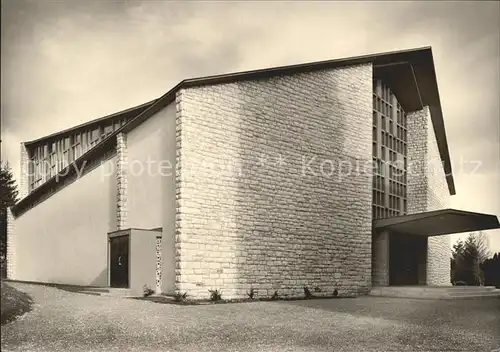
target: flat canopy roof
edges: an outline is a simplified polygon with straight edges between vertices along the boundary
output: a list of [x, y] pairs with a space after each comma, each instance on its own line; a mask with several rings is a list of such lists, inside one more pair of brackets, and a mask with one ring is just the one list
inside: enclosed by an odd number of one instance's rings
[[497, 216], [488, 214], [477, 213], [452, 209], [445, 209], [435, 211], [425, 212], [382, 219], [373, 220], [373, 226], [375, 230], [387, 230], [415, 235], [433, 236], [494, 229], [500, 228], [500, 224]]

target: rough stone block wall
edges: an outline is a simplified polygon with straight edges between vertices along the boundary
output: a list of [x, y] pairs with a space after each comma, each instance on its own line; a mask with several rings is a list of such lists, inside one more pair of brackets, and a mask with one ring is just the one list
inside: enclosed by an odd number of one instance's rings
[[162, 293], [162, 280], [161, 276], [162, 272], [162, 249], [161, 240], [162, 240], [161, 236], [157, 236], [156, 239], [156, 273], [155, 271], [156, 279], [156, 284], [155, 291], [158, 295]]
[[117, 136], [117, 160], [116, 164], [117, 172], [116, 171], [117, 179], [117, 230], [126, 229], [127, 220], [127, 186], [128, 182], [127, 177], [127, 160], [128, 162], [127, 153], [127, 136], [123, 133], [119, 133]]
[[12, 280], [16, 280], [15, 269], [15, 265], [16, 255], [15, 257], [16, 244], [15, 219], [12, 213], [10, 207], [7, 210], [7, 252], [6, 256], [7, 266], [7, 278]]
[[303, 286], [320, 289], [323, 295], [331, 295], [336, 288], [341, 295], [366, 294], [371, 288], [371, 232], [372, 176], [366, 165], [371, 165], [372, 105], [372, 65], [361, 65], [346, 68], [186, 89], [179, 92], [177, 98], [177, 155], [176, 275], [176, 288], [194, 298], [209, 298], [208, 289], [222, 289], [223, 298], [245, 297], [250, 288], [256, 289], [259, 296], [271, 296], [277, 289], [280, 296], [304, 296]]
[[[424, 109], [408, 115], [408, 210], [409, 214], [448, 208], [450, 195], [447, 186], [443, 167], [437, 145], [429, 108], [424, 106]], [[433, 236], [428, 238], [427, 271], [427, 285], [450, 285], [450, 260], [451, 252], [449, 235]]]
[[390, 255], [389, 250], [390, 250], [389, 243], [389, 232], [383, 231], [385, 232], [375, 233], [373, 234], [372, 253], [372, 284], [375, 286], [389, 286], [389, 259]]
[[[7, 265], [7, 278], [12, 279], [16, 279], [15, 269], [16, 251], [15, 219], [9, 207], [7, 210], [7, 251], [6, 255]], [[18, 192], [19, 201], [20, 200], [27, 196], [29, 192], [29, 155], [24, 143], [20, 143], [20, 170]]]

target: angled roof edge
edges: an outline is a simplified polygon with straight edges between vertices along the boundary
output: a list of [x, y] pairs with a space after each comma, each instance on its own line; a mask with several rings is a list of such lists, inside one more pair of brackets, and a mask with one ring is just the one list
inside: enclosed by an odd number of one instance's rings
[[208, 85], [212, 85], [265, 78], [280, 75], [287, 75], [304, 72], [308, 72], [325, 69], [371, 63], [375, 66], [390, 66], [395, 64], [408, 63], [413, 70], [415, 65], [420, 69], [415, 77], [416, 85], [427, 83], [430, 88], [423, 98], [419, 94], [417, 98], [425, 106], [430, 106], [433, 127], [450, 195], [455, 195], [456, 193], [449, 150], [446, 135], [432, 51], [431, 46], [418, 48], [345, 58], [299, 64], [225, 74], [187, 79], [182, 81], [161, 97], [157, 99], [156, 103], [149, 109], [140, 114], [122, 127], [124, 132], [128, 132], [170, 103], [174, 101], [178, 90], [186, 88]]
[[[447, 208], [432, 211], [403, 215], [380, 219], [374, 219], [372, 222], [374, 230], [379, 231], [387, 230], [402, 233], [414, 234], [419, 235], [432, 236], [470, 232], [496, 229], [500, 228], [500, 223], [497, 216], [493, 214], [480, 213], [455, 209]], [[457, 220], [456, 216], [460, 217]]]
[[75, 126], [41, 137], [36, 139], [24, 142], [24, 146], [28, 146], [51, 139], [55, 137], [71, 133], [78, 130], [83, 128], [89, 126], [111, 119], [136, 111], [144, 110], [154, 104], [158, 100], [156, 99], [153, 100], [112, 114], [91, 120]]
[[[433, 89], [422, 103], [431, 107], [432, 120], [441, 158], [444, 164], [444, 169], [450, 195], [455, 195], [455, 190], [449, 153], [444, 126], [431, 46], [418, 48], [345, 58], [299, 64], [254, 70], [188, 79], [183, 80], [162, 96], [141, 106], [151, 104], [147, 108], [111, 134], [104, 140], [79, 158], [66, 167], [72, 167], [77, 163], [94, 158], [109, 148], [111, 140], [114, 140], [119, 133], [129, 132], [154, 115], [175, 100], [177, 92], [181, 89], [207, 85], [213, 85], [248, 80], [267, 78], [274, 76], [291, 74], [371, 63], [375, 66], [388, 66], [401, 63], [417, 64], [424, 68], [425, 73], [431, 76], [423, 78], [429, 79]], [[17, 203], [13, 208], [14, 210], [27, 204], [39, 194], [51, 186], [56, 179], [65, 178], [66, 168], [58, 174], [47, 181], [34, 191]], [[28, 143], [33, 143], [50, 137], [45, 137]], [[80, 125], [66, 131], [73, 130], [82, 126]], [[116, 116], [121, 113], [116, 113], [107, 117]], [[418, 75], [415, 81], [419, 82]]]
[[467, 216], [476, 216], [480, 217], [485, 216], [494, 219], [498, 222], [498, 218], [496, 215], [492, 214], [481, 213], [457, 209], [449, 208], [445, 208], [441, 209], [435, 210], [415, 213], [412, 214], [400, 215], [387, 218], [375, 219], [372, 220], [373, 226], [376, 228], [383, 228], [403, 223], [407, 223], [412, 221], [417, 220], [440, 216], [444, 214], [453, 214]]

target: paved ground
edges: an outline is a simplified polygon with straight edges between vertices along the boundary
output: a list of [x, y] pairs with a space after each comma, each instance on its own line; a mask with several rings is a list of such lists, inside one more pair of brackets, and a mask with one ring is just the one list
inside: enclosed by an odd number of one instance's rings
[[2, 327], [1, 345], [2, 351], [193, 351], [415, 351], [477, 351], [488, 352], [500, 346], [500, 300], [437, 301], [366, 297], [355, 299], [349, 299], [243, 303], [200, 306], [180, 306], [106, 297], [77, 294], [46, 287], [14, 283], [14, 287], [29, 294], [36, 301], [32, 311]]

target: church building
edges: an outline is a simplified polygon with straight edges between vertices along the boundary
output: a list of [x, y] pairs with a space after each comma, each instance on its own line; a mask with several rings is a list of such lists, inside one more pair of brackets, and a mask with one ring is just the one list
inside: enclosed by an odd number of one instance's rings
[[329, 296], [336, 290], [341, 296], [367, 295], [373, 287], [395, 285], [450, 285], [450, 234], [500, 227], [496, 216], [448, 208], [450, 197], [456, 193], [431, 47], [184, 80], [156, 100], [21, 144], [20, 200], [8, 213], [8, 279], [88, 286], [128, 288], [132, 294], [141, 294], [144, 284], [161, 294], [186, 293], [192, 298], [207, 299], [211, 289], [223, 290], [223, 298], [245, 298], [252, 287], [261, 296], [303, 296], [305, 286]]

